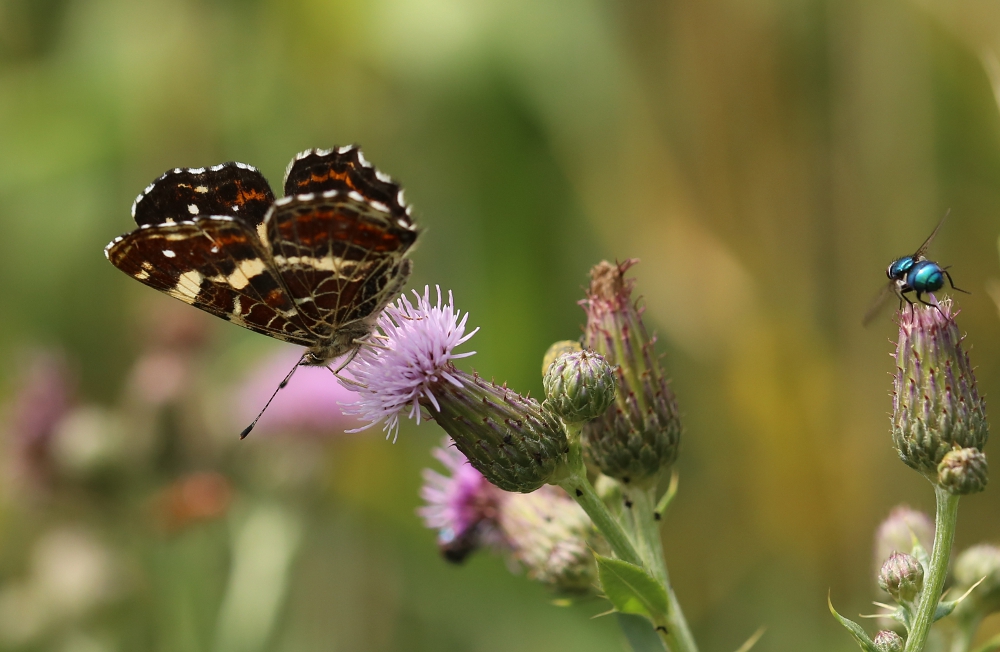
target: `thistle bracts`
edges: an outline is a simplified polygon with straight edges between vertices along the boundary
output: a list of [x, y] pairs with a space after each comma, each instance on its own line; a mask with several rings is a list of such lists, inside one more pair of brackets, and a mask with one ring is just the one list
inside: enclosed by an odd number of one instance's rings
[[906, 464], [922, 473], [935, 484], [939, 483], [939, 466], [947, 454], [955, 448], [971, 448], [981, 452], [988, 438], [984, 399], [979, 395], [974, 374], [967, 355], [962, 346], [962, 338], [951, 312], [951, 301], [945, 298], [936, 306], [911, 305], [900, 312], [893, 399], [892, 437], [900, 457]]
[[884, 630], [877, 633], [873, 641], [874, 649], [878, 652], [903, 652], [904, 648], [904, 641], [898, 633], [890, 630]]
[[592, 351], [575, 351], [561, 354], [549, 365], [543, 379], [543, 383], [546, 395], [546, 406], [567, 423], [585, 423], [605, 413], [614, 400], [616, 392], [614, 370], [601, 355]]
[[894, 552], [881, 567], [877, 578], [879, 586], [896, 600], [901, 603], [912, 603], [923, 588], [924, 570], [921, 564], [914, 556], [904, 553]]
[[938, 484], [954, 495], [964, 495], [983, 491], [988, 483], [988, 467], [985, 454], [976, 448], [957, 448], [947, 452], [938, 466]]
[[452, 438], [456, 446], [476, 469], [494, 485], [506, 491], [527, 493], [535, 490], [548, 482], [564, 459], [568, 448], [565, 432], [558, 420], [535, 400], [521, 395], [505, 386], [500, 386], [453, 368], [448, 373], [461, 384], [442, 383], [434, 392], [437, 405], [426, 404], [427, 411]]
[[578, 341], [572, 340], [562, 340], [554, 343], [549, 347], [543, 357], [542, 368], [542, 376], [546, 374], [549, 367], [555, 360], [564, 354], [577, 352], [582, 350], [582, 346]]
[[616, 266], [604, 261], [591, 269], [591, 282], [586, 301], [582, 301], [587, 317], [584, 345], [602, 355], [615, 369], [617, 392], [615, 402], [599, 417], [584, 426], [583, 435], [587, 456], [606, 475], [627, 482], [653, 480], [670, 467], [677, 457], [681, 430], [675, 399], [654, 350], [655, 338], [649, 336], [641, 318], [641, 310], [634, 305], [631, 296], [634, 280], [624, 278], [624, 273], [639, 261], [631, 259]]

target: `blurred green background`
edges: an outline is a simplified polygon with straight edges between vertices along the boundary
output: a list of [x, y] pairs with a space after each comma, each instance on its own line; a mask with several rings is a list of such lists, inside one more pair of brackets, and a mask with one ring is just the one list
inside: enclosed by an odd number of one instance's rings
[[[5, 482], [0, 487], [0, 649], [99, 652], [106, 650], [623, 650], [614, 619], [589, 619], [606, 607], [595, 599], [565, 609], [497, 558], [479, 554], [462, 568], [446, 565], [414, 512], [421, 473], [442, 433], [433, 425], [405, 428], [394, 446], [377, 434], [234, 439], [253, 413], [231, 414], [231, 394], [264, 357], [289, 347], [201, 315], [128, 279], [105, 261], [101, 249], [130, 226], [129, 207], [136, 194], [166, 169], [238, 160], [255, 165], [278, 187], [286, 162], [299, 150], [360, 142], [369, 160], [403, 183], [423, 232], [411, 287], [441, 283], [482, 329], [472, 342], [472, 368], [538, 395], [540, 359], [549, 342], [578, 335], [585, 273], [600, 258], [642, 258], [635, 273], [684, 413], [681, 493], [663, 529], [675, 586], [704, 651], [733, 650], [761, 624], [768, 628], [758, 650], [852, 650], [855, 645], [826, 612], [827, 590], [845, 615], [873, 611], [872, 533], [894, 504], [933, 509], [931, 486], [897, 460], [887, 431], [894, 328], [888, 313], [867, 330], [859, 322], [892, 257], [913, 252], [948, 207], [952, 215], [930, 251], [972, 295], [957, 297], [982, 392], [1000, 396], [1000, 320], [990, 292], [1000, 275], [1000, 119], [991, 74], [1000, 87], [1000, 5], [987, 1], [811, 0], [632, 2], [490, 0], [0, 0], [0, 396], [5, 402]], [[60, 360], [76, 383], [67, 400], [79, 407], [56, 473], [12, 427], [38, 359]], [[134, 396], [135, 365], [152, 351], [150, 343], [182, 354], [183, 381], [167, 401]], [[197, 471], [221, 472], [205, 513], [182, 528], [167, 517], [171, 485]], [[957, 546], [1000, 539], [1000, 489], [963, 499]], [[190, 320], [195, 342], [162, 331], [172, 320]]]

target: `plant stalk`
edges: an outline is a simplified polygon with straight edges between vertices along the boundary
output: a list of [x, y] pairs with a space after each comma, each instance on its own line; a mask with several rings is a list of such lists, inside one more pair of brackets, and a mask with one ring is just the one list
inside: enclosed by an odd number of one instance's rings
[[602, 501], [587, 478], [585, 465], [582, 458], [581, 433], [582, 425], [565, 424], [569, 441], [569, 452], [567, 458], [567, 467], [562, 475], [553, 482], [565, 490], [582, 507], [596, 527], [608, 542], [617, 557], [623, 560], [639, 566], [643, 565], [642, 559], [627, 534]]
[[662, 544], [659, 522], [655, 517], [656, 510], [655, 487], [643, 488], [636, 488], [628, 494], [632, 502], [631, 511], [635, 529], [639, 553], [643, 557], [644, 565], [665, 587], [668, 599], [668, 609], [667, 620], [668, 624], [667, 641], [670, 649], [676, 652], [697, 652], [697, 646], [681, 609], [680, 604], [670, 584]]
[[951, 494], [935, 484], [936, 510], [935, 533], [930, 563], [930, 567], [925, 574], [924, 586], [920, 596], [920, 600], [905, 645], [904, 652], [921, 652], [925, 645], [941, 595], [947, 572], [957, 521], [959, 497]]

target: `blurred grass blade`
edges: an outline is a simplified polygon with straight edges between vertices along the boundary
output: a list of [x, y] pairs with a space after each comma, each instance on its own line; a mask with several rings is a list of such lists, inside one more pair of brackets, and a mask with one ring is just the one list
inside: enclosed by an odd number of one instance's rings
[[761, 627], [742, 645], [734, 652], [748, 652], [760, 639], [766, 631], [766, 627]]
[[275, 504], [257, 506], [234, 532], [231, 571], [217, 626], [214, 650], [218, 652], [250, 652], [262, 649], [267, 642], [286, 594], [291, 564], [299, 545], [302, 527], [300, 519]]

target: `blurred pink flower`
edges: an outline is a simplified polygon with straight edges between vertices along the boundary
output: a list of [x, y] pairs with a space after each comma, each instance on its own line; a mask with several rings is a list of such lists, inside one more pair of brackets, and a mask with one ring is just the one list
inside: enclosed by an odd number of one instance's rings
[[[253, 433], [341, 434], [345, 429], [356, 428], [363, 424], [356, 417], [345, 415], [340, 404], [357, 401], [357, 395], [339, 384], [328, 368], [315, 366], [299, 366], [286, 387], [280, 390], [255, 427]], [[286, 349], [261, 361], [237, 393], [237, 414], [240, 421], [250, 423], [301, 356], [299, 349]], [[335, 369], [337, 362], [330, 364]]]
[[437, 531], [439, 548], [446, 560], [459, 564], [470, 554], [483, 545], [497, 549], [504, 548], [504, 538], [497, 527], [500, 512], [503, 502], [511, 495], [490, 484], [468, 461], [446, 436], [441, 446], [433, 449], [432, 453], [444, 466], [448, 474], [444, 475], [432, 469], [423, 469], [424, 482], [419, 495], [427, 503], [416, 511], [424, 520], [426, 527]]
[[55, 352], [40, 352], [35, 354], [18, 383], [19, 387], [9, 409], [8, 431], [12, 472], [20, 480], [31, 482], [45, 482], [50, 471], [50, 444], [57, 427], [70, 411], [75, 403], [75, 380], [64, 357]]

